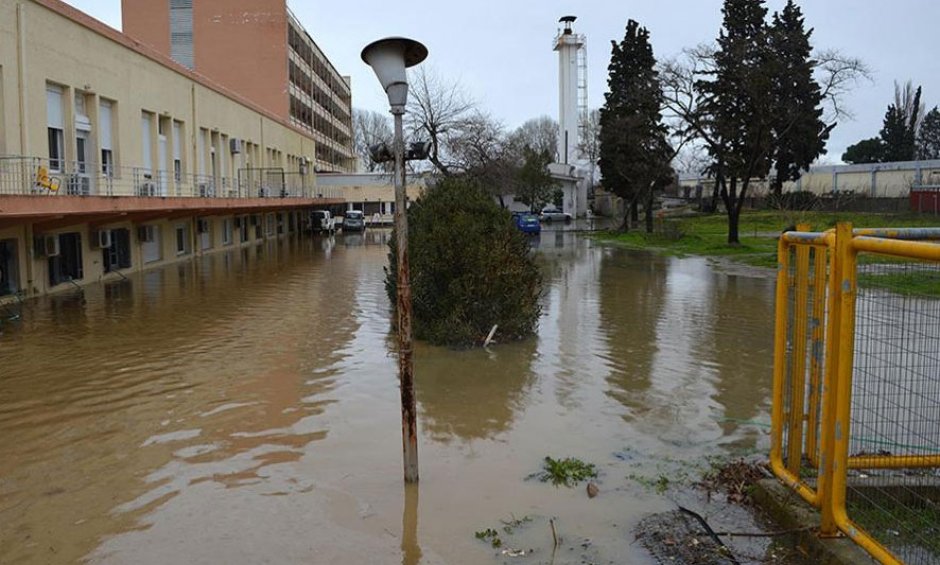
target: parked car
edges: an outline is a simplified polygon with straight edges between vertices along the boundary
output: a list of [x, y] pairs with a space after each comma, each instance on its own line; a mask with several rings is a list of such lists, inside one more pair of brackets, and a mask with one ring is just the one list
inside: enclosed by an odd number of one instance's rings
[[514, 223], [519, 230], [526, 234], [539, 234], [541, 230], [539, 219], [536, 215], [529, 213], [514, 213], [513, 216]]
[[344, 232], [363, 231], [365, 230], [365, 223], [364, 214], [362, 211], [354, 210], [350, 210], [345, 213], [342, 228]]
[[311, 212], [311, 228], [313, 232], [320, 233], [333, 233], [335, 230], [335, 221], [329, 210], [315, 210]]
[[562, 211], [553, 206], [547, 206], [542, 209], [540, 216], [541, 221], [550, 223], [552, 222], [561, 221], [566, 223], [570, 222], [572, 218], [570, 214]]

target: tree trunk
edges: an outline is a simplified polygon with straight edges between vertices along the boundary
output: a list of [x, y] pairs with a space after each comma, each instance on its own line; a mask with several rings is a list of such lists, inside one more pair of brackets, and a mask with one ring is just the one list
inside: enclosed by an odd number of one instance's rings
[[506, 209], [506, 207], [503, 194], [501, 194], [501, 193], [497, 195], [499, 200], [500, 207], [503, 209]]
[[739, 231], [740, 211], [737, 206], [732, 205], [728, 207], [728, 245], [740, 245], [739, 236]]
[[638, 197], [634, 197], [631, 202], [630, 207], [630, 218], [633, 225], [637, 224], [639, 220], [638, 204], [639, 199]]
[[654, 197], [653, 192], [654, 191], [650, 190], [647, 195], [645, 205], [645, 217], [646, 231], [648, 234], [652, 234], [654, 229], [653, 216], [653, 205]]

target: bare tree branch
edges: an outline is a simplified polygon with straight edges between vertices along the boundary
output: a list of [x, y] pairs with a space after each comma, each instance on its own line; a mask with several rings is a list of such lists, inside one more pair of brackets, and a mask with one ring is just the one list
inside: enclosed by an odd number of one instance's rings
[[369, 172], [391, 170], [392, 165], [387, 163], [376, 163], [372, 161], [369, 150], [370, 146], [382, 143], [392, 143], [393, 134], [389, 116], [378, 112], [356, 108], [353, 111], [354, 148], [365, 170]]
[[460, 83], [456, 81], [448, 81], [426, 66], [419, 66], [409, 75], [410, 93], [407, 111], [407, 123], [412, 136], [416, 138], [427, 138], [431, 145], [429, 160], [442, 175], [450, 175], [454, 166], [447, 153], [447, 139], [461, 129], [471, 117], [476, 107], [475, 102], [468, 96]]
[[853, 112], [845, 106], [844, 99], [861, 81], [873, 82], [871, 69], [861, 59], [845, 55], [840, 51], [835, 49], [820, 50], [814, 54], [816, 79], [820, 86], [826, 108], [822, 119], [829, 125], [833, 125], [840, 120], [851, 120], [855, 118]]

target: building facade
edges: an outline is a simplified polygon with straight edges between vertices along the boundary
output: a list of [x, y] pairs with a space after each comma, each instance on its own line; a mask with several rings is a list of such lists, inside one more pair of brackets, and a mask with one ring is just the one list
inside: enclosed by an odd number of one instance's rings
[[341, 204], [328, 189], [317, 188], [313, 171], [318, 146], [311, 133], [260, 105], [57, 0], [11, 0], [0, 3], [0, 299], [48, 293], [209, 252], [299, 232], [310, 208]]
[[316, 141], [315, 168], [320, 171], [351, 172], [355, 170], [355, 153], [353, 147], [351, 91], [349, 78], [341, 75], [288, 8], [285, 0], [122, 0], [123, 30], [125, 34], [245, 97], [277, 116], [308, 132]]

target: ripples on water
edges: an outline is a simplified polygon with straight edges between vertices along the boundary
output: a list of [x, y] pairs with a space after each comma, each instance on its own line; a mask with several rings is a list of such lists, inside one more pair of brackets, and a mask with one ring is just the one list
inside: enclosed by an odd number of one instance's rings
[[[32, 563], [89, 561], [109, 563], [223, 562], [478, 563], [492, 554], [473, 539], [472, 532], [511, 514], [556, 515], [569, 536], [591, 537], [609, 560], [638, 559], [628, 528], [646, 513], [668, 507], [668, 502], [625, 481], [627, 473], [653, 468], [663, 460], [692, 462], [708, 454], [765, 447], [760, 427], [735, 425], [741, 420], [767, 420], [772, 344], [772, 281], [719, 274], [703, 259], [667, 259], [597, 246], [569, 234], [543, 232], [539, 250], [548, 285], [538, 338], [485, 350], [455, 352], [418, 344], [416, 354], [422, 482], [420, 492], [402, 490], [398, 394], [387, 301], [382, 283], [388, 232], [374, 231], [362, 236], [267, 243], [135, 275], [129, 282], [100, 285], [27, 303], [21, 323], [2, 327], [0, 354], [0, 562]], [[581, 457], [599, 464], [605, 495], [589, 503], [583, 494], [524, 481], [546, 455]]]

